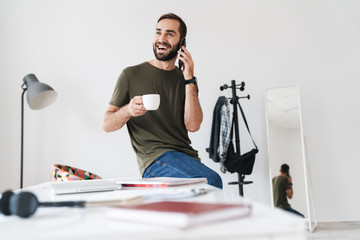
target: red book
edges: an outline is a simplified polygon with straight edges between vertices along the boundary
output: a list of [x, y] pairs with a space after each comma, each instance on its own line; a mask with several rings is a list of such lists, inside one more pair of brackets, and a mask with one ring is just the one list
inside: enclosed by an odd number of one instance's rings
[[154, 224], [160, 226], [164, 226], [178, 228], [187, 228], [210, 223], [245, 217], [251, 215], [251, 205], [247, 204], [204, 203], [196, 202], [164, 201], [150, 203], [127, 207], [112, 207], [108, 209], [107, 214], [109, 218], [131, 222]]

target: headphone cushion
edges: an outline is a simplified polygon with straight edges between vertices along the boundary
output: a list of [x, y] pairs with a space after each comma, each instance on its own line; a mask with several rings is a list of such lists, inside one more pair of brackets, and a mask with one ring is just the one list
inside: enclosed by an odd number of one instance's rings
[[11, 191], [9, 190], [2, 193], [2, 195], [0, 201], [0, 212], [7, 216], [11, 215], [11, 212], [9, 206], [11, 197], [15, 194]]
[[30, 192], [22, 192], [10, 198], [10, 212], [13, 214], [23, 218], [26, 218], [34, 214], [39, 204], [37, 197], [32, 193]]

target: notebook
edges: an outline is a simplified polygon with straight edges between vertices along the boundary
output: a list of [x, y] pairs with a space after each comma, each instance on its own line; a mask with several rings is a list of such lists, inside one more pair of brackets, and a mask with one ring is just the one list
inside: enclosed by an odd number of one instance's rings
[[66, 194], [85, 193], [93, 192], [112, 191], [117, 190], [122, 188], [121, 184], [117, 184], [115, 180], [105, 180], [99, 179], [101, 180], [81, 180], [77, 181], [57, 182], [53, 182], [50, 184], [50, 188], [54, 194], [58, 195], [62, 194]]

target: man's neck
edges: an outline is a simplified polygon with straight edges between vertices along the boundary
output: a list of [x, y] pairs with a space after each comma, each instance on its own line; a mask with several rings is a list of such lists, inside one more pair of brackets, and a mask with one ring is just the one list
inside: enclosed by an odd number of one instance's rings
[[287, 174], [286, 173], [282, 173], [280, 172], [279, 176], [287, 176]]
[[149, 63], [154, 66], [158, 68], [166, 71], [170, 71], [176, 68], [175, 64], [176, 58], [173, 59], [168, 61], [163, 61], [157, 60], [156, 58], [151, 60], [150, 59]]

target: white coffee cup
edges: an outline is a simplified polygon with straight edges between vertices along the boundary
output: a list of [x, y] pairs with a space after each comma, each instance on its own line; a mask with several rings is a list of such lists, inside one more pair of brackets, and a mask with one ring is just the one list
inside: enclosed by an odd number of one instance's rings
[[142, 96], [143, 104], [146, 110], [157, 110], [160, 104], [160, 95], [158, 94], [146, 94]]

